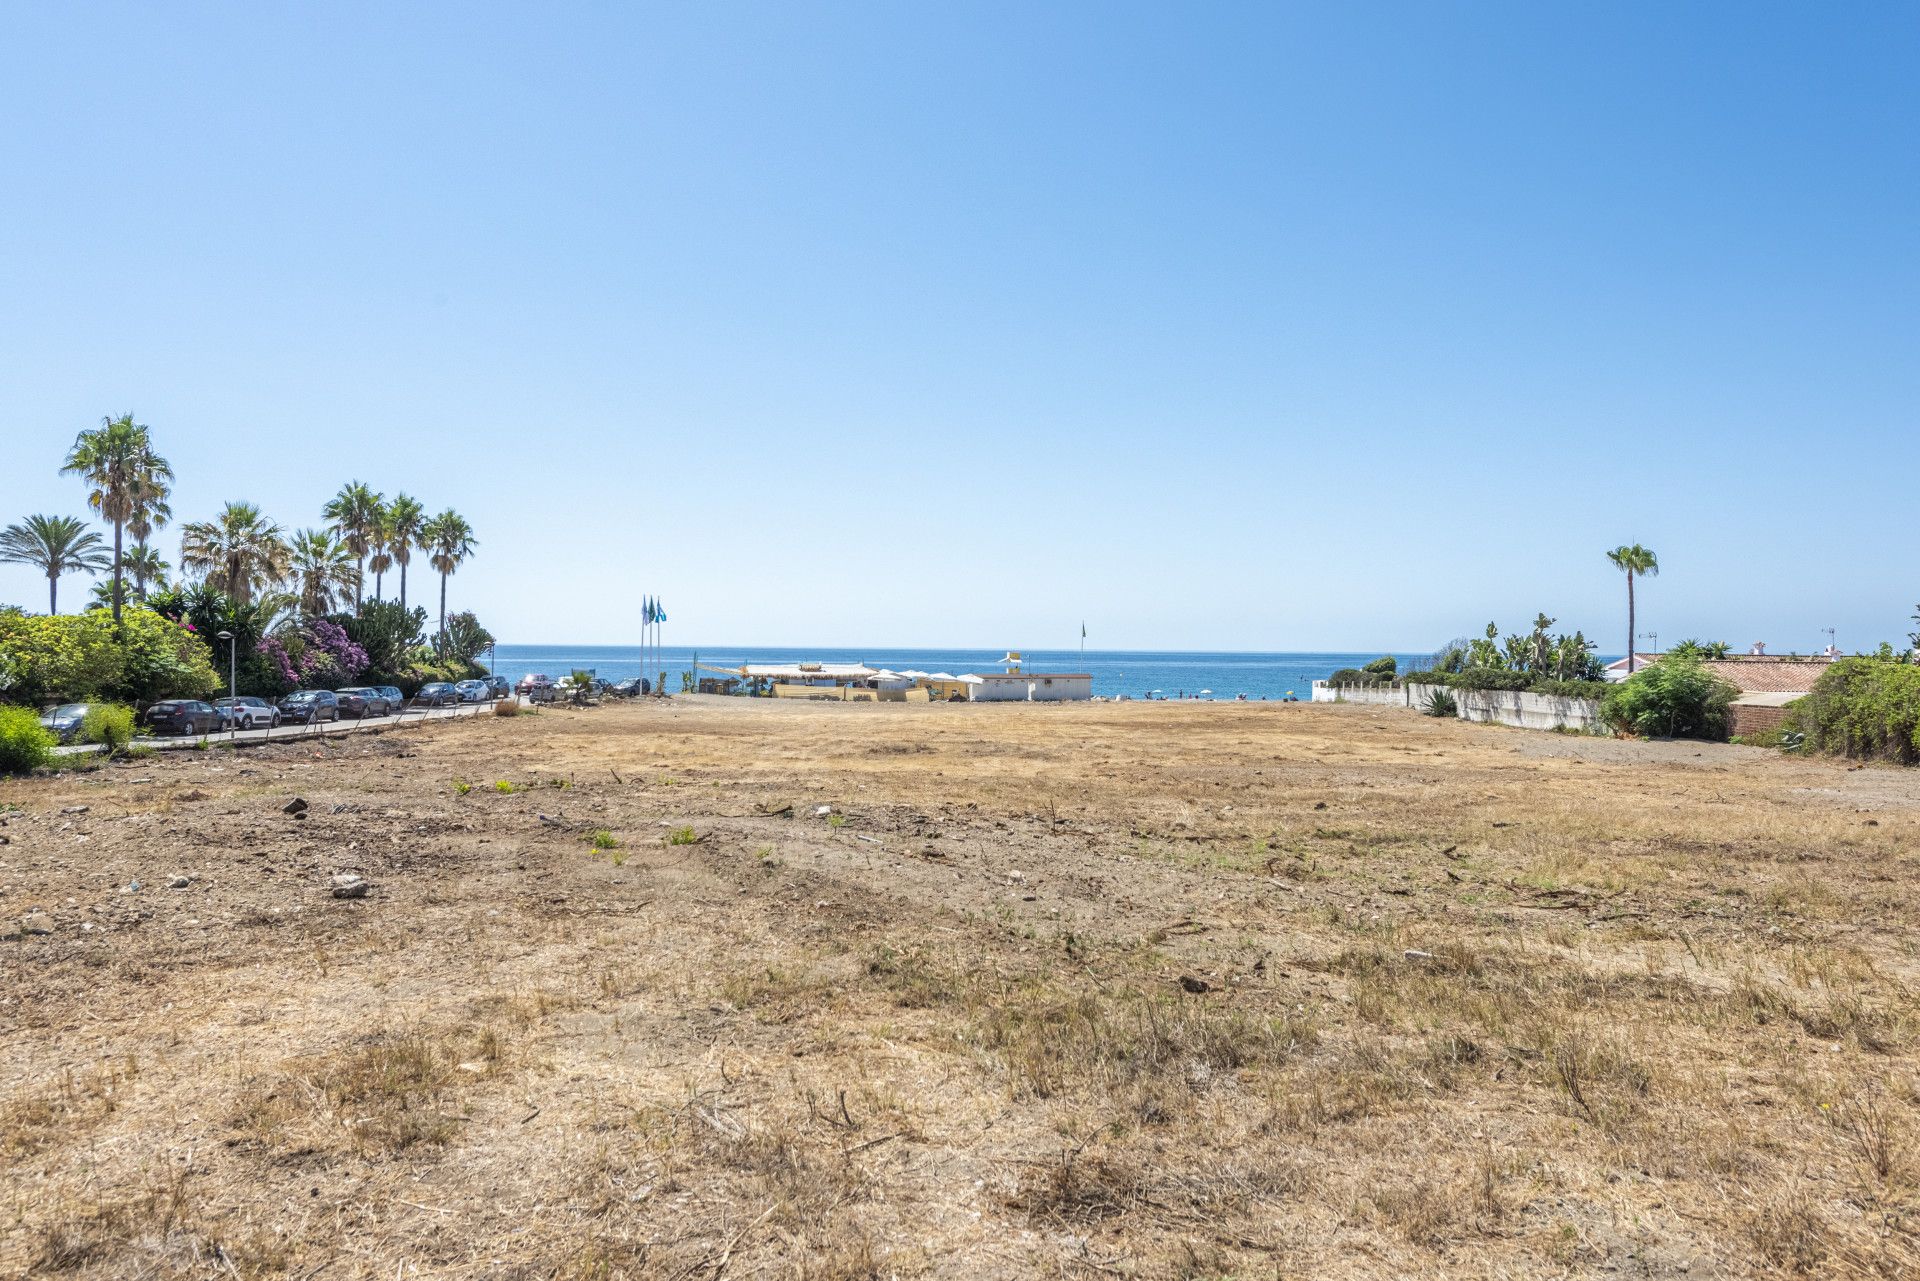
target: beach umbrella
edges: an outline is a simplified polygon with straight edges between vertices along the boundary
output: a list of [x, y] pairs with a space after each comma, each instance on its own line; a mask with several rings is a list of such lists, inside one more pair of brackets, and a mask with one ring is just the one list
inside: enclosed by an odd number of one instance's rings
[[1210, 695], [1214, 692], [1209, 689], [1204, 689], [1200, 691], [1200, 694], [1205, 695]]

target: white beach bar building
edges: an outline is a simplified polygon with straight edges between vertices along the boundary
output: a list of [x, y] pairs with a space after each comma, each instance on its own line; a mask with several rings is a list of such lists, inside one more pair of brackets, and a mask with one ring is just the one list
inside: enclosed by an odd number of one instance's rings
[[971, 701], [1075, 701], [1092, 699], [1091, 675], [1080, 673], [1046, 673], [1011, 671], [1002, 673], [977, 673], [969, 695]]

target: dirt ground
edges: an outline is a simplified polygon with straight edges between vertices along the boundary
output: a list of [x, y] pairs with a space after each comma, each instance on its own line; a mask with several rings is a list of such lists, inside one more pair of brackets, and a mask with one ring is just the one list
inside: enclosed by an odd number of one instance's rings
[[[841, 705], [694, 698], [435, 725], [305, 745], [161, 755], [0, 788], [0, 1276], [381, 1278], [1442, 1277], [1920, 1275], [1920, 1076], [1916, 1076], [1920, 775], [1706, 745], [1601, 742], [1430, 719], [1391, 709], [1293, 704]], [[335, 898], [336, 877], [372, 888]]]

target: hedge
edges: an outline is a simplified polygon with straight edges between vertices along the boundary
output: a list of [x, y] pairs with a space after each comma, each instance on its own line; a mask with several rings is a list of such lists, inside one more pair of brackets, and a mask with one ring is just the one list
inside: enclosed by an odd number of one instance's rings
[[1897, 661], [1875, 658], [1850, 658], [1834, 661], [1814, 683], [1810, 693], [1789, 705], [1782, 729], [1804, 735], [1803, 749], [1860, 758], [1883, 759], [1909, 765], [1920, 763], [1920, 667]]

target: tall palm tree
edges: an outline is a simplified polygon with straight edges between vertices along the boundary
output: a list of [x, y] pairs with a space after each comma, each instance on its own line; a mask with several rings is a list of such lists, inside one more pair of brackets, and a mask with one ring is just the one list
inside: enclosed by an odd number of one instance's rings
[[375, 534], [382, 522], [381, 496], [363, 483], [356, 480], [345, 485], [323, 509], [322, 515], [332, 523], [334, 529], [356, 560], [356, 580], [354, 586], [354, 599], [356, 612], [361, 601], [365, 560]]
[[374, 600], [383, 599], [383, 588], [384, 573], [393, 567], [394, 563], [391, 547], [391, 535], [390, 514], [387, 505], [382, 503], [379, 508], [376, 521], [369, 537], [369, 552], [367, 568], [374, 573], [376, 582]]
[[422, 532], [427, 516], [422, 503], [403, 493], [398, 493], [392, 501], [386, 505], [386, 530], [388, 554], [400, 570], [400, 602], [404, 610], [407, 600], [407, 571], [412, 551], [417, 547], [426, 551], [427, 546], [423, 539]]
[[[134, 550], [123, 557], [123, 572], [134, 577], [133, 598], [144, 600], [148, 579], [164, 576], [165, 565], [149, 546], [149, 539], [155, 530], [164, 526], [171, 520], [172, 512], [168, 502], [171, 492], [172, 472], [164, 461], [153, 457], [150, 452], [136, 477], [127, 529], [134, 541]], [[149, 567], [157, 562], [162, 572], [156, 576]]]
[[478, 543], [468, 522], [449, 508], [423, 525], [421, 539], [422, 547], [430, 551], [430, 564], [441, 576], [439, 633], [443, 643], [446, 630], [446, 580], [476, 549]]
[[203, 575], [209, 583], [243, 605], [288, 577], [292, 556], [278, 525], [264, 518], [258, 505], [230, 501], [213, 521], [189, 523], [182, 528], [182, 568]]
[[1628, 592], [1629, 626], [1627, 654], [1628, 674], [1632, 675], [1636, 666], [1634, 641], [1636, 634], [1634, 583], [1636, 575], [1643, 577], [1657, 576], [1659, 572], [1657, 555], [1651, 550], [1637, 544], [1623, 545], [1607, 553], [1610, 562], [1626, 574]]
[[49, 614], [57, 613], [57, 583], [62, 575], [73, 572], [98, 572], [109, 567], [111, 561], [98, 534], [86, 529], [85, 523], [77, 518], [32, 515], [21, 524], [11, 525], [0, 531], [0, 562], [34, 565], [44, 572], [49, 582]]
[[157, 501], [163, 508], [167, 484], [173, 476], [170, 466], [152, 450], [148, 427], [134, 422], [131, 412], [116, 418], [104, 418], [101, 427], [79, 433], [61, 471], [79, 476], [90, 486], [89, 505], [113, 525], [113, 619], [119, 625], [123, 595], [123, 533], [128, 523], [145, 508], [150, 520], [158, 511], [150, 505]]
[[290, 543], [290, 568], [301, 611], [307, 618], [331, 613], [337, 600], [343, 600], [356, 580], [356, 569], [351, 554], [344, 543], [328, 529], [305, 529], [295, 532]]

